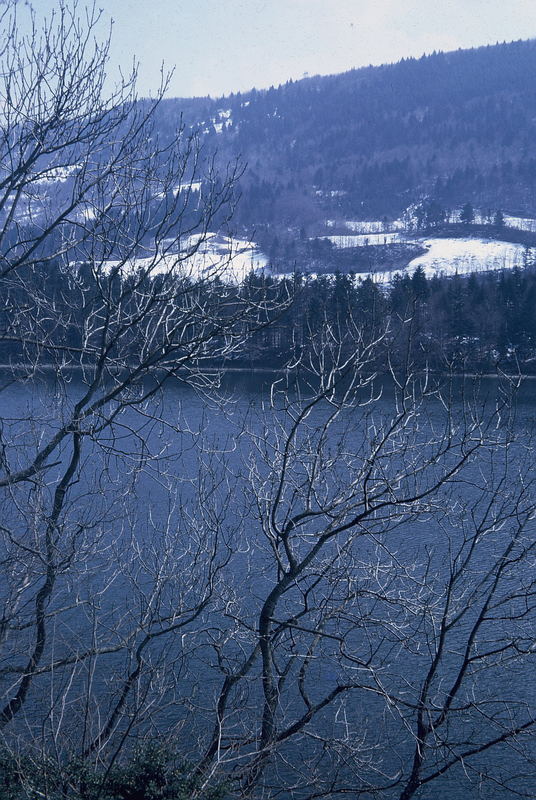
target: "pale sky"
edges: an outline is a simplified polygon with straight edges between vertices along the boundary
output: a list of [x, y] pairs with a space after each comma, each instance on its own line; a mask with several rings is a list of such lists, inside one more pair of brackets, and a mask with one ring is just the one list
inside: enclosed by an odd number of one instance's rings
[[[112, 64], [129, 64], [134, 56], [140, 61], [139, 94], [150, 94], [158, 84], [161, 62], [175, 69], [169, 96], [219, 95], [283, 83], [290, 78], [298, 79], [307, 74], [330, 74], [369, 64], [379, 64], [438, 50], [449, 50], [536, 36], [536, 0], [149, 0], [96, 0], [106, 17], [114, 19]], [[33, 0], [40, 12], [58, 5], [56, 0]]]

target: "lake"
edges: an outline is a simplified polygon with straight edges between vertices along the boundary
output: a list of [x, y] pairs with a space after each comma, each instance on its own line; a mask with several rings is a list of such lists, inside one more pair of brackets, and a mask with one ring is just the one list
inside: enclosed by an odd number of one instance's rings
[[[46, 643], [22, 710], [4, 732], [61, 752], [103, 752], [128, 731], [134, 738], [165, 734], [193, 764], [205, 755], [206, 774], [247, 776], [259, 740], [271, 724], [274, 756], [264, 771], [265, 793], [284, 798], [360, 791], [364, 797], [400, 798], [416, 757], [416, 738], [422, 735], [424, 759], [415, 798], [510, 798], [515, 789], [536, 797], [533, 751], [526, 733], [507, 736], [509, 730], [525, 725], [535, 698], [531, 664], [534, 652], [534, 540], [531, 433], [536, 412], [533, 382], [527, 381], [517, 393], [513, 411], [494, 412], [502, 397], [496, 380], [454, 382], [447, 403], [425, 393], [405, 415], [394, 387], [387, 381], [362, 388], [341, 407], [341, 393], [311, 407], [295, 426], [310, 391], [304, 381], [271, 396], [271, 375], [227, 375], [216, 399], [174, 381], [147, 406], [135, 398], [115, 418], [109, 405], [87, 420], [81, 455], [51, 538], [46, 538], [60, 479], [73, 452], [69, 435], [48, 460], [49, 468], [6, 491], [2, 498], [4, 619], [10, 623], [1, 657], [7, 698], [16, 694], [18, 672], [35, 643], [36, 601], [49, 563], [54, 564], [54, 588], [46, 605]], [[65, 423], [84, 388], [76, 372], [60, 387], [51, 376], [6, 386], [0, 396], [4, 466], [16, 473]], [[258, 631], [264, 623], [268, 648], [261, 653]], [[287, 580], [285, 576], [294, 562], [306, 565]], [[274, 700], [270, 709], [262, 704], [267, 691]]]

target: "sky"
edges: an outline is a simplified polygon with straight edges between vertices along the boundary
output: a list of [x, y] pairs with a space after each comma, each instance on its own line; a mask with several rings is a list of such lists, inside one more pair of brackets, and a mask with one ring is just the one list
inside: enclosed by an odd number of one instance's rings
[[[139, 95], [151, 95], [158, 86], [162, 61], [167, 69], [174, 68], [168, 94], [172, 96], [218, 96], [254, 88], [264, 88], [308, 75], [338, 73], [355, 67], [396, 61], [403, 57], [417, 56], [437, 50], [448, 50], [536, 37], [536, 0], [149, 0], [96, 0], [106, 20], [114, 19], [110, 67], [121, 65], [124, 69], [135, 57], [139, 62]], [[60, 0], [33, 0], [41, 12], [54, 8]]]

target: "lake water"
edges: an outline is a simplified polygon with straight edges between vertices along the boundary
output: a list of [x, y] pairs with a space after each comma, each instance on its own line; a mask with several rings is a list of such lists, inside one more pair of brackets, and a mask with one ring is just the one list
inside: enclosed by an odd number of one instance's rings
[[[163, 731], [193, 760], [208, 746], [215, 722], [214, 711], [225, 677], [238, 673], [256, 645], [260, 610], [286, 564], [266, 525], [266, 515], [278, 496], [276, 516], [280, 526], [293, 515], [310, 513], [306, 524], [296, 532], [295, 553], [303, 558], [331, 521], [330, 503], [343, 505], [346, 520], [354, 513], [347, 487], [365, 473], [372, 446], [393, 416], [394, 390], [386, 382], [378, 399], [361, 409], [349, 408], [331, 424], [328, 437], [317, 433], [331, 407], [312, 411], [303, 424], [284, 489], [278, 494], [283, 432], [289, 430], [296, 406], [286, 410], [282, 394], [275, 415], [269, 408], [271, 375], [228, 376], [222, 388], [223, 404], [174, 382], [151, 407], [128, 408], [104, 428], [98, 418], [84, 444], [79, 479], [70, 488], [55, 551], [55, 563], [61, 563], [52, 602], [45, 662], [80, 654], [76, 662], [35, 680], [25, 710], [13, 728], [20, 735], [87, 747], [112, 709], [127, 674], [133, 674], [143, 633], [127, 638], [137, 628], [155, 637], [142, 653], [146, 670], [134, 679], [125, 712], [114, 724], [123, 731], [135, 706], [143, 709], [132, 732]], [[508, 798], [515, 787], [529, 797], [536, 796], [535, 769], [521, 757], [531, 744], [524, 735], [489, 749], [484, 743], [500, 737], [508, 725], [524, 723], [535, 698], [531, 667], [534, 522], [524, 524], [530, 497], [530, 436], [536, 413], [535, 383], [528, 380], [517, 394], [513, 426], [519, 441], [506, 450], [507, 413], [496, 419], [487, 434], [498, 439], [496, 450], [483, 448], [452, 483], [422, 502], [418, 515], [406, 504], [334, 538], [281, 597], [272, 614], [274, 668], [278, 676], [276, 724], [284, 740], [265, 780], [278, 797], [308, 797], [338, 774], [339, 785], [348, 792], [382, 786], [381, 798], [399, 798], [415, 752], [417, 702], [428, 680], [425, 721], [438, 720], [458, 677], [462, 679], [443, 722], [426, 738], [425, 778], [462, 753], [483, 749], [422, 787], [415, 797], [447, 800]], [[42, 530], [51, 512], [57, 477], [70, 455], [68, 444], [38, 481], [10, 491], [2, 500], [3, 525], [16, 534], [18, 561], [13, 561], [13, 538], [4, 545], [4, 600], [23, 581], [17, 619], [28, 622], [42, 577]], [[30, 454], [62, 425], [84, 387], [76, 375], [60, 388], [51, 378], [7, 386], [0, 396], [5, 451], [12, 472], [25, 466]], [[457, 454], [439, 454], [446, 435], [444, 406], [432, 398], [424, 403], [418, 426], [411, 424], [376, 458], [375, 492], [384, 484], [392, 494], [414, 488], [420, 467], [433, 453], [429, 438], [436, 438], [435, 460], [418, 480], [421, 489]], [[258, 658], [229, 692], [219, 758], [225, 770], [240, 769], [252, 751], [262, 723], [262, 679]], [[31, 628], [8, 638], [2, 664], [23, 663], [31, 643]], [[299, 737], [284, 736], [316, 704], [342, 684], [352, 685], [303, 726]], [[479, 405], [491, 414], [497, 399], [497, 383], [489, 379], [478, 388]], [[453, 422], [461, 424], [463, 406], [459, 384], [452, 398]], [[92, 659], [82, 656], [92, 645], [117, 651]], [[518, 535], [507, 569], [499, 554]], [[486, 617], [472, 642], [470, 634], [482, 613]], [[459, 672], [470, 640], [469, 669]], [[526, 493], [520, 492], [520, 470], [525, 473]], [[301, 786], [291, 793], [281, 787]]]

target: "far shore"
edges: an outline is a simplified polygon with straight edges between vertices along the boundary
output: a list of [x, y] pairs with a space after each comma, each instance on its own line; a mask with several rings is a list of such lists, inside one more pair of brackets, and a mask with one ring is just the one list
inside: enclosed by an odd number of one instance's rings
[[[532, 380], [536, 379], [536, 374], [530, 373], [509, 373], [505, 372], [499, 373], [495, 372], [489, 373], [461, 372], [444, 372], [430, 370], [428, 374], [435, 377], [445, 377], [475, 379], [511, 379]], [[242, 374], [284, 374], [291, 371], [284, 367], [230, 366], [223, 365], [219, 366], [210, 365], [199, 369], [200, 371], [211, 374], [223, 373]], [[32, 374], [37, 376], [40, 370], [52, 370], [58, 373], [62, 371], [78, 371], [91, 369], [89, 365], [83, 367], [78, 364], [71, 364], [60, 366], [50, 363], [41, 364], [35, 368], [18, 362], [17, 364], [0, 364], [0, 371], [22, 371], [29, 368]], [[377, 377], [388, 377], [390, 373], [377, 371]], [[415, 376], [425, 374], [425, 370], [415, 370]], [[150, 377], [149, 372], [142, 377]], [[156, 371], [163, 368], [155, 367]]]

